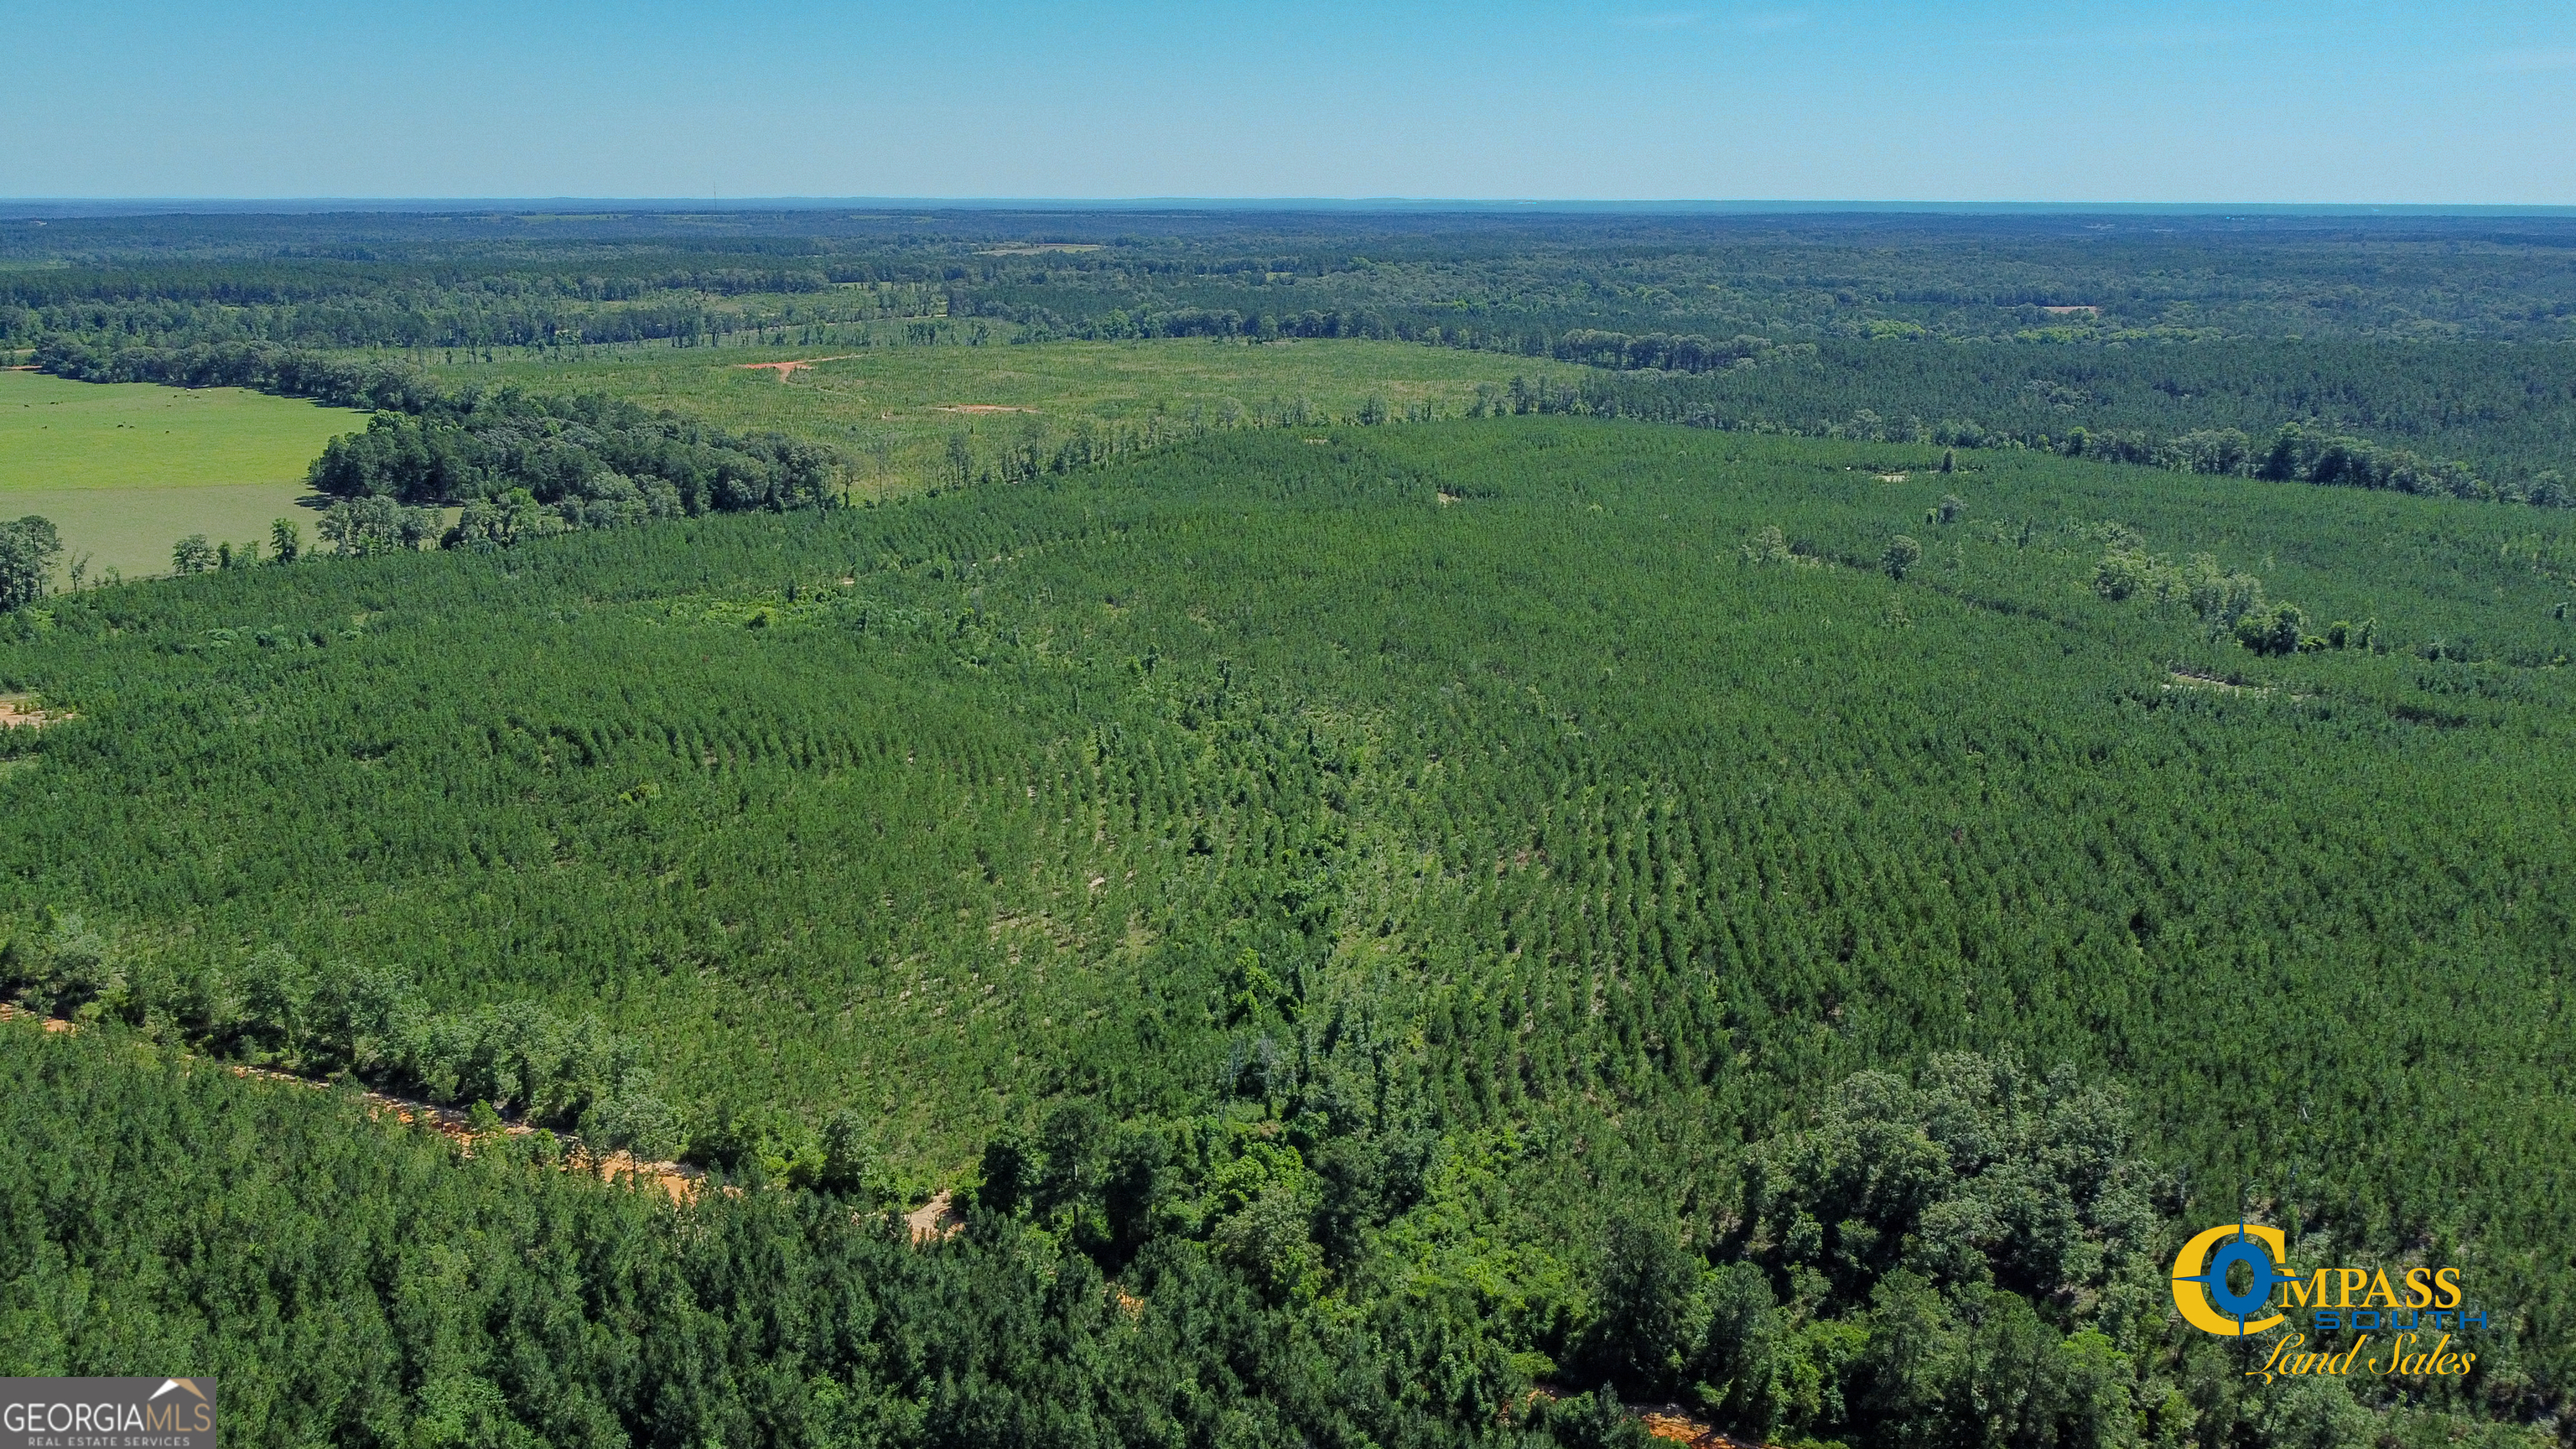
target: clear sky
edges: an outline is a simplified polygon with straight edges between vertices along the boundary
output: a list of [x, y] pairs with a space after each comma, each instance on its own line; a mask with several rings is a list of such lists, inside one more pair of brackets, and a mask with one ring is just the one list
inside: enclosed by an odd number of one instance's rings
[[1951, 4], [1752, 0], [1382, 5], [1313, 0], [957, 4], [707, 0], [458, 0], [398, 6], [278, 0], [0, 0], [8, 112], [0, 127], [0, 197], [828, 196], [1694, 198], [2576, 204], [2576, 3], [2277, 0]]

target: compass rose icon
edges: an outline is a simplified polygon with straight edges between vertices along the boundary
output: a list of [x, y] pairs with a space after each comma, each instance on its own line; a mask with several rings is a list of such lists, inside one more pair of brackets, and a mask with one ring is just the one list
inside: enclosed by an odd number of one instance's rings
[[[2176, 1307], [2193, 1326], [2220, 1336], [2243, 1337], [2267, 1331], [2285, 1321], [2282, 1315], [2267, 1311], [2275, 1286], [2300, 1281], [2278, 1266], [2287, 1249], [2280, 1229], [2243, 1222], [2212, 1227], [2193, 1237], [2176, 1256], [2171, 1277]], [[2243, 1287], [2232, 1286], [2231, 1280], [2238, 1268], [2248, 1269]]]

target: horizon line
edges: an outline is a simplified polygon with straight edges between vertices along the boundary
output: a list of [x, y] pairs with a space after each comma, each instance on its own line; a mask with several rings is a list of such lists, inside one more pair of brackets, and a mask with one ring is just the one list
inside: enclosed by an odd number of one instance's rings
[[1135, 196], [1131, 197], [883, 196], [787, 195], [701, 198], [695, 197], [533, 196], [0, 197], [0, 219], [211, 211], [230, 214], [346, 212], [478, 213], [575, 208], [668, 212], [710, 211], [889, 210], [1008, 211], [1300, 211], [1640, 215], [1736, 214], [2100, 214], [2203, 216], [2576, 216], [2576, 204], [2439, 202], [2069, 201], [1782, 198], [1630, 199], [1612, 198], [1282, 197]]

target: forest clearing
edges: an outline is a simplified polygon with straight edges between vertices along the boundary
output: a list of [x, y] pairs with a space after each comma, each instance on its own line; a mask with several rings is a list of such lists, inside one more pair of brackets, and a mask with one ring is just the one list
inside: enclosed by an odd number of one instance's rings
[[778, 349], [667, 349], [630, 352], [600, 361], [577, 357], [429, 365], [431, 374], [457, 384], [516, 385], [558, 393], [599, 391], [652, 408], [671, 408], [737, 429], [773, 429], [845, 451], [862, 493], [869, 498], [951, 484], [957, 419], [1019, 415], [1044, 421], [966, 433], [970, 468], [990, 468], [1001, 453], [1027, 446], [1050, 452], [1084, 430], [1169, 440], [1192, 431], [1238, 426], [1266, 415], [1346, 419], [1376, 405], [1399, 416], [1408, 406], [1461, 416], [1473, 402], [1478, 382], [1498, 387], [1520, 369], [1511, 360], [1358, 339], [1264, 347], [1194, 338], [1144, 341], [880, 347], [839, 356], [804, 356]]
[[329, 437], [364, 426], [364, 415], [239, 389], [178, 389], [149, 384], [85, 385], [24, 370], [0, 372], [0, 517], [33, 513], [51, 519], [62, 530], [66, 551], [63, 567], [85, 558], [87, 576], [103, 578], [108, 570], [139, 578], [170, 572], [172, 541], [192, 533], [236, 541], [266, 537], [271, 521], [282, 516], [313, 523], [304, 473]]

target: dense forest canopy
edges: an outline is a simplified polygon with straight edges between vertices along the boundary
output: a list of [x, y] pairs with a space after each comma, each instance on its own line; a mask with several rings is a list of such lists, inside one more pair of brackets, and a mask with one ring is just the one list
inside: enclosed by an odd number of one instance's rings
[[[918, 285], [1023, 307], [1061, 296], [1068, 319], [1196, 306], [1259, 314], [1378, 309], [1506, 330], [1867, 335], [1875, 323], [1910, 322], [1957, 335], [2004, 336], [2041, 324], [2201, 330], [2260, 336], [2439, 334], [2564, 341], [2576, 309], [2576, 223], [2561, 217], [2079, 215], [1996, 216], [1832, 215], [1686, 217], [951, 211], [936, 214], [798, 211], [707, 213], [108, 217], [0, 220], [1, 302], [23, 309], [157, 299], [180, 306], [280, 307], [333, 296], [528, 297], [607, 302], [653, 293], [802, 294], [842, 284]], [[522, 344], [534, 337], [455, 337], [427, 345]]]
[[[1617, 1437], [1597, 1385], [1785, 1441], [2341, 1443], [2555, 1421], [2566, 1405], [2570, 1132], [2560, 1014], [2567, 963], [2567, 514], [2136, 470], [2044, 454], [1748, 436], [1531, 416], [1400, 428], [1222, 434], [1119, 464], [882, 507], [704, 519], [489, 551], [297, 564], [60, 597], [8, 616], [0, 681], [70, 718], [11, 734], [0, 894], [12, 993], [105, 1035], [423, 1092], [694, 1159], [747, 1192], [662, 1219], [478, 1163], [366, 1191], [474, 1195], [457, 1213], [600, 1212], [596, 1254], [522, 1281], [513, 1237], [462, 1281], [524, 1307], [382, 1392], [385, 1420], [472, 1410], [540, 1434], [536, 1291], [588, 1295], [661, 1231], [794, 1268], [783, 1277], [688, 1255], [616, 1321], [661, 1335], [686, 1303], [733, 1323], [704, 1348], [795, 1377], [649, 1411], [642, 1379], [584, 1368], [604, 1434], [681, 1442], [720, 1413], [755, 1442], [955, 1442], [960, 1384], [1168, 1415], [1174, 1442], [1226, 1442], [1224, 1405], [1311, 1441]], [[2249, 1201], [2296, 1226], [2315, 1261], [2470, 1261], [2497, 1324], [2465, 1382], [2265, 1384], [2168, 1316], [2159, 1255]], [[972, 1191], [977, 1224], [942, 1263], [1058, 1285], [981, 1369], [923, 1370], [749, 1326], [812, 1312], [784, 1294], [910, 1294], [914, 1259], [849, 1219], [943, 1186]], [[25, 1294], [60, 1295], [96, 1232], [28, 1202]], [[1123, 1353], [1214, 1398], [1052, 1387], [1040, 1361], [1112, 1366]], [[400, 1273], [346, 1262], [331, 1292], [402, 1339]], [[31, 1366], [104, 1362], [53, 1308], [26, 1322]], [[2059, 1246], [1923, 1225], [2039, 1211]], [[1896, 1141], [1927, 1175], [1891, 1197], [1851, 1186]], [[140, 1204], [133, 1253], [183, 1252], [168, 1205]], [[2248, 648], [2235, 625], [2294, 616], [2287, 652]], [[227, 1322], [181, 1303], [168, 1343]], [[1178, 1360], [1225, 1348], [1228, 1381]]]
[[[0, 536], [0, 999], [71, 1030], [0, 1024], [0, 1373], [212, 1371], [242, 1443], [1630, 1445], [1646, 1402], [1776, 1445], [2536, 1447], [2576, 1433], [2576, 1104], [2569, 1100], [2576, 547], [2576, 224], [2555, 218], [1579, 216], [789, 212], [0, 219], [0, 346], [64, 378], [251, 387], [366, 410], [311, 466], [328, 556], [282, 519], [265, 555], [181, 539], [179, 580], [52, 592], [60, 531], [31, 515]], [[1496, 366], [1405, 405], [1165, 411], [1114, 428], [956, 408], [934, 487], [850, 492], [888, 411], [732, 427], [616, 393], [618, 358], [784, 359], [1231, 348], [1273, 358], [1333, 337]], [[2461, 1373], [2293, 1378], [2177, 1320], [2165, 1275], [2186, 1235], [2251, 1212], [2309, 1265], [2461, 1266], [2483, 1321]], [[687, 1201], [566, 1170], [614, 1149], [707, 1173]], [[473, 1150], [370, 1114], [362, 1086], [471, 1114]], [[911, 1242], [898, 1214], [944, 1191], [963, 1231]]]
[[94, 355], [243, 344], [437, 355], [745, 341], [828, 345], [1102, 338], [1390, 338], [1655, 374], [1656, 415], [1827, 436], [1939, 428], [1980, 440], [2063, 447], [2078, 433], [2127, 462], [2172, 457], [2194, 434], [2240, 432], [2260, 443], [2288, 425], [2408, 457], [2373, 476], [2461, 466], [2480, 495], [2568, 502], [2576, 418], [2576, 222], [2554, 217], [2088, 215], [1659, 217], [952, 211], [926, 215], [812, 211], [711, 213], [90, 217], [0, 222], [0, 345], [72, 344]]

